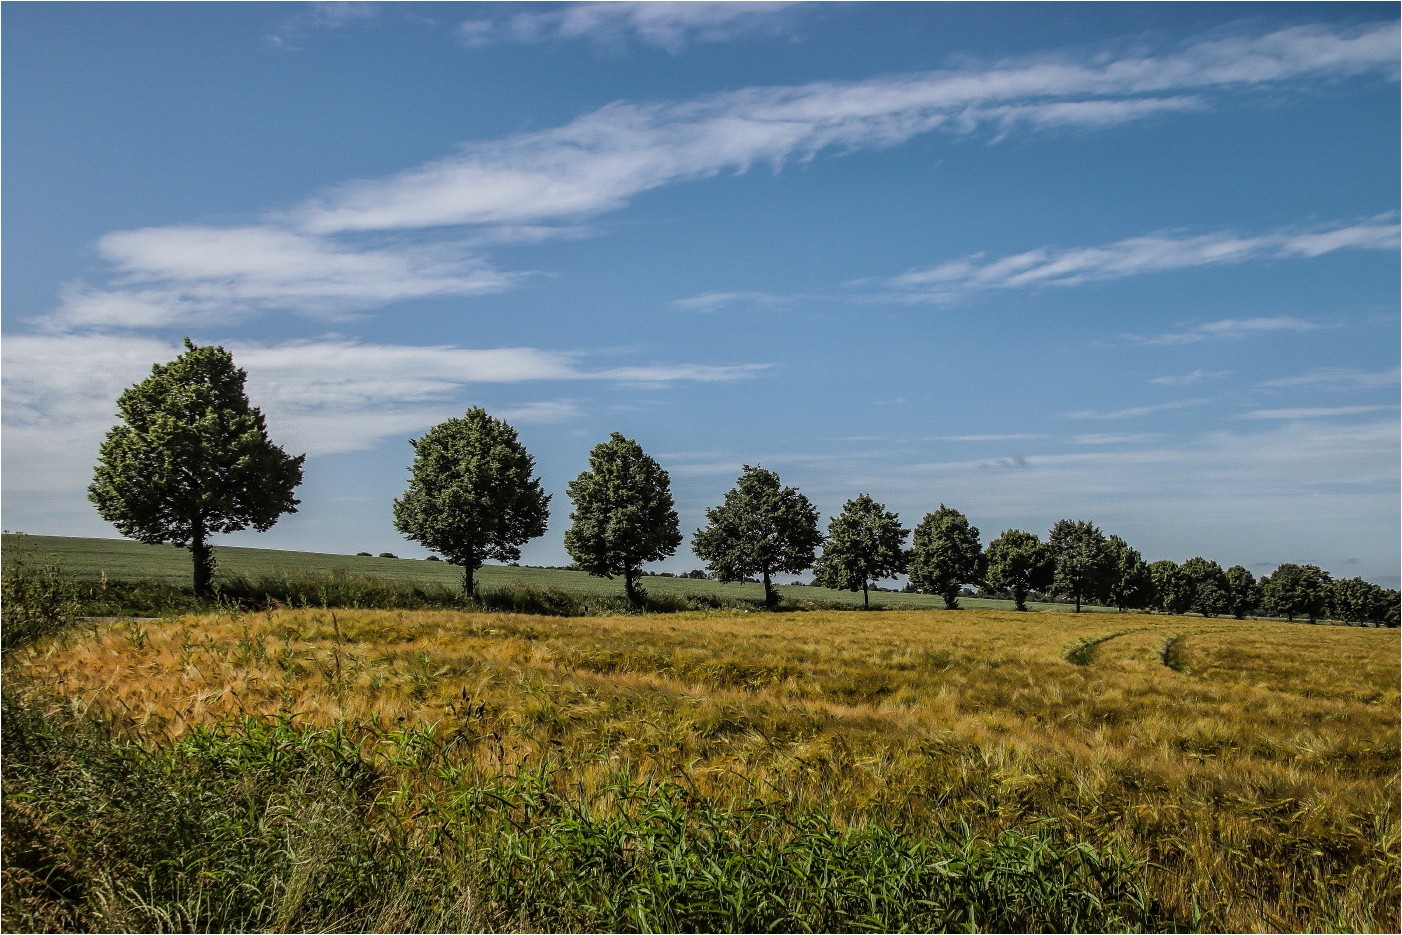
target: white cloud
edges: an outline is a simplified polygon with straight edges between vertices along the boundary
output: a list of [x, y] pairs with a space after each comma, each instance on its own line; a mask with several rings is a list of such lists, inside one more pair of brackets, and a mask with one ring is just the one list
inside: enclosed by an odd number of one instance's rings
[[1283, 316], [1279, 317], [1256, 317], [1245, 319], [1225, 319], [1204, 323], [1185, 330], [1148, 336], [1138, 335], [1125, 335], [1126, 340], [1141, 345], [1185, 345], [1216, 339], [1240, 339], [1275, 332], [1305, 332], [1317, 330], [1322, 326], [1314, 322], [1293, 317]]
[[233, 228], [173, 226], [114, 232], [99, 240], [99, 254], [110, 264], [111, 278], [104, 287], [69, 286], [50, 326], [157, 327], [174, 324], [206, 323], [273, 310], [334, 317], [402, 300], [435, 296], [463, 296], [502, 291], [514, 280], [494, 270], [460, 244], [349, 244], [300, 232], [264, 226]]
[[799, 4], [784, 2], [722, 3], [702, 2], [591, 2], [567, 4], [549, 12], [523, 12], [501, 19], [474, 19], [463, 22], [457, 29], [459, 40], [472, 49], [499, 43], [534, 43], [582, 40], [614, 46], [630, 40], [676, 52], [691, 44], [725, 42], [753, 32], [775, 32], [794, 20], [788, 14]]
[[1240, 419], [1271, 420], [1284, 420], [1327, 419], [1371, 413], [1397, 408], [1393, 406], [1377, 405], [1353, 405], [1355, 406], [1282, 408], [1253, 410], [1239, 415]]
[[1174, 375], [1165, 375], [1148, 379], [1149, 384], [1164, 385], [1189, 385], [1205, 379], [1210, 379], [1222, 377], [1228, 375], [1229, 371], [1220, 371], [1208, 372], [1197, 369], [1186, 374]]
[[774, 308], [790, 305], [798, 300], [799, 296], [778, 294], [759, 291], [741, 291], [737, 292], [713, 292], [671, 301], [669, 305], [673, 308], [683, 311], [711, 313], [727, 307], [743, 305], [753, 308]]
[[614, 103], [560, 127], [467, 146], [458, 154], [385, 179], [354, 182], [332, 190], [291, 213], [298, 223], [320, 233], [479, 224], [510, 224], [579, 217], [617, 209], [637, 195], [663, 185], [812, 156], [826, 149], [886, 148], [935, 129], [964, 136], [985, 128], [1001, 134], [1018, 125], [1096, 127], [1197, 104], [1201, 94], [1296, 80], [1363, 74], [1394, 74], [1397, 64], [1398, 25], [1388, 22], [1355, 29], [1296, 27], [1261, 36], [1207, 40], [1159, 56], [1107, 56], [1088, 62], [1034, 60], [853, 82], [747, 89], [689, 101], [651, 104]]
[[973, 293], [990, 290], [1075, 285], [1160, 272], [1248, 261], [1317, 256], [1340, 249], [1398, 250], [1399, 225], [1391, 215], [1347, 226], [1305, 232], [1277, 231], [1248, 237], [1224, 231], [1194, 236], [1158, 234], [1130, 238], [1101, 246], [1060, 249], [1045, 247], [999, 258], [978, 254], [893, 276], [883, 282], [893, 293], [890, 297], [905, 301], [953, 301]]
[[1344, 368], [1329, 368], [1295, 376], [1265, 381], [1260, 385], [1264, 387], [1277, 388], [1299, 386], [1316, 386], [1331, 389], [1370, 389], [1397, 385], [1399, 381], [1399, 371], [1396, 367], [1392, 371], [1372, 372], [1365, 372]]
[[1109, 411], [1083, 410], [1066, 413], [1065, 418], [1080, 420], [1094, 420], [1107, 421], [1140, 417], [1159, 412], [1172, 411], [1204, 404], [1210, 400], [1198, 398], [1168, 402], [1160, 404], [1132, 407]]
[[936, 436], [931, 440], [943, 442], [964, 442], [979, 443], [1028, 440], [1040, 440], [1050, 438], [1049, 434], [1041, 433], [1006, 433], [1002, 434], [983, 434]]

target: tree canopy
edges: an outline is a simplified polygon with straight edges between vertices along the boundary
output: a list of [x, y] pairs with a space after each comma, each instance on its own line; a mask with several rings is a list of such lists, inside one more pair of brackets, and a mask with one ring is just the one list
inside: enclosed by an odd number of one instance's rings
[[744, 581], [757, 574], [762, 579], [766, 607], [772, 607], [778, 602], [771, 578], [776, 573], [797, 574], [813, 565], [815, 552], [823, 540], [818, 528], [819, 513], [811, 502], [795, 488], [782, 486], [777, 473], [762, 468], [745, 465], [735, 485], [726, 495], [722, 504], [706, 511], [708, 524], [693, 534], [692, 551], [706, 563], [714, 578], [724, 581]]
[[1149, 569], [1154, 591], [1154, 599], [1153, 606], [1166, 614], [1180, 614], [1189, 610], [1192, 605], [1194, 594], [1193, 581], [1175, 561], [1165, 559], [1150, 563]]
[[1250, 570], [1240, 565], [1234, 565], [1225, 571], [1229, 589], [1229, 610], [1238, 619], [1243, 619], [1257, 610], [1261, 603], [1261, 589], [1257, 580]]
[[1105, 553], [1108, 573], [1107, 578], [1106, 597], [1121, 612], [1128, 608], [1138, 609], [1150, 606], [1153, 596], [1153, 584], [1149, 569], [1140, 552], [1132, 547], [1122, 538], [1116, 535], [1110, 535], [1105, 542]]
[[1055, 523], [1050, 531], [1048, 543], [1054, 556], [1054, 578], [1052, 586], [1058, 592], [1074, 598], [1076, 612], [1080, 612], [1082, 600], [1099, 600], [1105, 598], [1110, 580], [1111, 568], [1104, 535], [1099, 528], [1088, 521], [1064, 519]]
[[1291, 620], [1296, 616], [1305, 615], [1312, 624], [1327, 610], [1330, 593], [1330, 576], [1317, 566], [1284, 563], [1261, 581], [1263, 604], [1268, 611]]
[[942, 595], [946, 609], [958, 609], [958, 592], [964, 584], [977, 584], [982, 582], [985, 564], [978, 528], [971, 525], [966, 517], [959, 511], [941, 504], [938, 510], [925, 516], [914, 530], [908, 569], [910, 583], [921, 591]]
[[822, 555], [815, 567], [815, 584], [836, 589], [863, 592], [864, 608], [869, 608], [869, 587], [875, 581], [900, 574], [905, 570], [907, 559], [904, 543], [908, 530], [900, 526], [899, 517], [874, 500], [867, 494], [863, 493], [845, 503], [842, 512], [830, 521]]
[[261, 410], [251, 405], [245, 392], [246, 372], [234, 366], [232, 356], [220, 346], [197, 346], [186, 337], [184, 353], [169, 363], [153, 365], [151, 376], [124, 391], [116, 401], [121, 422], [106, 433], [87, 495], [102, 517], [127, 536], [145, 543], [171, 543], [188, 548], [192, 553], [194, 591], [199, 598], [212, 595], [215, 562], [209, 536], [250, 528], [266, 532], [283, 514], [295, 512], [299, 502], [292, 494], [301, 482], [304, 455], [290, 456], [270, 440]]
[[575, 506], [563, 541], [567, 550], [578, 566], [593, 575], [609, 578], [624, 577], [626, 595], [633, 606], [640, 607], [645, 596], [638, 584], [642, 564], [671, 556], [682, 541], [668, 475], [636, 442], [614, 431], [608, 440], [593, 447], [589, 459], [589, 468], [568, 484], [567, 491]]
[[1054, 576], [1054, 558], [1051, 548], [1033, 533], [1009, 528], [988, 545], [986, 579], [990, 587], [1011, 592], [1017, 611], [1026, 611], [1026, 598], [1032, 591], [1044, 589], [1052, 584]]
[[464, 569], [463, 594], [469, 597], [474, 591], [474, 573], [487, 559], [509, 562], [520, 559], [520, 545], [545, 533], [550, 497], [543, 492], [538, 478], [533, 477], [534, 459], [520, 443], [514, 428], [478, 407], [470, 409], [463, 417], [450, 419], [431, 428], [422, 438], [409, 441], [415, 452], [408, 489], [393, 505], [394, 525], [399, 532]]
[[1230, 583], [1226, 574], [1217, 562], [1196, 555], [1181, 564], [1180, 570], [1192, 583], [1193, 594], [1189, 608], [1205, 617], [1212, 617], [1229, 611], [1231, 606], [1231, 596]]

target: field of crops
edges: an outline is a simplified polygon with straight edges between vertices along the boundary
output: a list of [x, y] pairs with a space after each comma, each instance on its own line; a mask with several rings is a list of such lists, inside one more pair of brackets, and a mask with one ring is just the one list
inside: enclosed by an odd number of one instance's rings
[[[242, 915], [217, 915], [208, 855], [177, 891], [156, 895], [157, 882], [115, 888], [98, 920], [109, 926], [314, 926], [299, 914], [333, 892], [358, 893], [377, 879], [434, 881], [435, 891], [366, 915], [350, 894], [334, 910], [345, 926], [587, 929], [986, 930], [1148, 929], [1397, 931], [1399, 923], [1399, 644], [1397, 631], [1139, 615], [1018, 614], [991, 610], [677, 614], [590, 619], [444, 612], [284, 610], [85, 625], [10, 655], [6, 683], [43, 716], [5, 752], [54, 749], [34, 739], [52, 726], [103, 713], [107, 731], [171, 753], [167, 773], [201, 777], [188, 794], [242, 802], [262, 780], [268, 798], [233, 808], [229, 822], [257, 822], [179, 846], [215, 854], [231, 834], [249, 870], [237, 892], [272, 894]], [[73, 777], [54, 753], [6, 818], [7, 833], [34, 834], [76, 880], [99, 873], [62, 842], [136, 806], [98, 781], [109, 771], [128, 787], [135, 766], [94, 767], [91, 753], [71, 753]], [[279, 832], [285, 809], [333, 816], [350, 801], [355, 819], [292, 831], [255, 862], [249, 844]], [[57, 920], [66, 909], [17, 889], [5, 901]], [[306, 763], [347, 779], [330, 791], [308, 792]], [[105, 858], [140, 879], [142, 859], [108, 842]], [[51, 813], [64, 803], [83, 812], [68, 831]], [[371, 871], [345, 869], [362, 852]]]

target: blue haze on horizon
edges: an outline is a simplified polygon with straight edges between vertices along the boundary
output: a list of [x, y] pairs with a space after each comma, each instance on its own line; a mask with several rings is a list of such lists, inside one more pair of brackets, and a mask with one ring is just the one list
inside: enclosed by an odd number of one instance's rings
[[[528, 564], [565, 565], [566, 486], [612, 430], [634, 438], [668, 470], [687, 539], [748, 463], [772, 468], [830, 515], [866, 491], [912, 525], [942, 503], [964, 511], [988, 541], [1009, 527], [1045, 534], [1058, 518], [1089, 519], [1154, 559], [1202, 556], [1264, 574], [1287, 560], [1399, 585], [1399, 28], [1397, 4], [7, 4], [3, 8], [3, 512], [7, 530], [114, 538], [84, 494], [118, 392], [178, 353], [183, 336], [231, 349], [278, 444], [308, 456], [301, 508], [267, 532], [230, 535], [217, 544], [424, 556], [392, 529], [391, 501], [405, 489], [412, 436], [477, 404], [516, 426], [553, 498], [550, 530], [523, 551]], [[651, 570], [698, 568], [687, 548]]]

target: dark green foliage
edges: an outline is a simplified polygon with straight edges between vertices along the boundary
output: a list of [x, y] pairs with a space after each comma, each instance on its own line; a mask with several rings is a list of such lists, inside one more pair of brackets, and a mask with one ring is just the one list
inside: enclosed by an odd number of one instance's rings
[[1026, 611], [1026, 598], [1030, 592], [1051, 586], [1054, 576], [1054, 556], [1049, 546], [1038, 539], [1036, 535], [1022, 530], [1010, 529], [991, 542], [987, 550], [987, 564], [986, 579], [990, 587], [1010, 592], [1017, 611]]
[[1149, 568], [1138, 551], [1117, 535], [1110, 535], [1106, 541], [1105, 549], [1108, 571], [1106, 597], [1119, 610], [1148, 608], [1152, 603], [1154, 594], [1153, 583]]
[[1242, 619], [1254, 613], [1260, 608], [1262, 600], [1261, 587], [1250, 570], [1240, 565], [1234, 565], [1225, 571], [1229, 592], [1230, 612], [1238, 619]]
[[520, 558], [520, 545], [545, 533], [549, 499], [534, 476], [534, 461], [511, 426], [476, 406], [463, 416], [436, 425], [422, 438], [409, 441], [415, 451], [409, 487], [403, 497], [394, 501], [394, 521], [397, 531], [464, 569], [463, 594], [473, 593], [473, 576], [487, 559], [513, 563]]
[[1231, 586], [1226, 574], [1218, 563], [1202, 557], [1193, 557], [1184, 562], [1180, 567], [1181, 572], [1192, 582], [1193, 593], [1191, 609], [1205, 617], [1213, 617], [1231, 610]]
[[565, 547], [579, 568], [599, 577], [624, 577], [626, 595], [633, 607], [641, 609], [645, 596], [638, 584], [643, 563], [671, 556], [682, 541], [667, 472], [642, 450], [637, 443], [616, 432], [590, 452], [589, 468], [568, 485], [567, 491], [575, 506], [564, 540]]
[[1398, 628], [1402, 618], [1402, 597], [1397, 589], [1388, 589], [1383, 592], [1381, 604], [1375, 611], [1377, 615], [1375, 622], [1391, 628]]
[[61, 630], [72, 622], [80, 610], [78, 586], [54, 564], [34, 566], [21, 561], [6, 561], [0, 575], [0, 651], [6, 653]]
[[[49, 715], [7, 695], [4, 704], [4, 928], [9, 931], [886, 931], [1135, 931], [1176, 926], [1145, 893], [1146, 864], [1117, 850], [1077, 840], [1050, 820], [983, 839], [960, 827], [941, 827], [873, 815], [844, 825], [822, 811], [759, 801], [718, 802], [671, 781], [615, 773], [598, 791], [584, 796], [570, 783], [556, 784], [550, 764], [479, 773], [450, 758], [463, 746], [492, 742], [469, 729], [310, 729], [284, 719], [246, 719], [198, 729], [175, 745], [142, 749], [104, 722]], [[415, 778], [435, 776], [454, 783], [443, 796]], [[372, 765], [365, 751], [376, 747], [396, 766]]]
[[1332, 581], [1330, 586], [1329, 605], [1333, 617], [1347, 623], [1359, 623], [1375, 621], [1383, 616], [1385, 593], [1381, 587], [1357, 577]]
[[875, 581], [902, 573], [906, 569], [907, 559], [904, 543], [908, 531], [900, 526], [899, 517], [864, 493], [845, 503], [842, 513], [830, 521], [822, 555], [815, 567], [815, 584], [839, 590], [863, 591], [863, 607], [869, 609], [869, 588]]
[[1312, 624], [1327, 611], [1330, 592], [1330, 576], [1317, 566], [1284, 563], [1261, 581], [1263, 605], [1269, 612], [1292, 620], [1297, 616], [1306, 616]]
[[818, 511], [806, 497], [793, 487], [781, 487], [778, 475], [762, 468], [745, 465], [736, 485], [726, 494], [722, 505], [707, 510], [708, 525], [694, 533], [692, 547], [695, 555], [705, 561], [715, 579], [728, 582], [747, 581], [758, 574], [763, 584], [765, 606], [773, 608], [779, 600], [772, 584], [772, 575], [778, 573], [796, 574], [812, 566], [815, 552], [823, 540], [818, 528]]
[[946, 609], [957, 609], [959, 591], [964, 584], [976, 584], [983, 581], [985, 562], [977, 527], [972, 526], [961, 512], [941, 504], [936, 512], [926, 515], [914, 530], [908, 570], [911, 584], [922, 592], [938, 594], [943, 597]]
[[87, 493], [101, 515], [125, 535], [146, 543], [172, 543], [189, 548], [193, 557], [195, 594], [205, 598], [212, 593], [215, 562], [208, 537], [250, 527], [266, 532], [284, 513], [295, 512], [294, 490], [301, 482], [303, 456], [291, 457], [270, 441], [261, 412], [250, 404], [244, 390], [246, 375], [221, 346], [196, 346], [187, 338], [184, 353], [171, 363], [154, 365], [151, 376], [123, 392], [116, 402], [122, 423], [110, 429], [100, 449], [98, 465]]
[[1149, 569], [1154, 591], [1154, 608], [1169, 614], [1183, 614], [1192, 607], [1194, 596], [1193, 581], [1175, 561], [1165, 559], [1150, 563]]
[[1082, 601], [1099, 601], [1107, 596], [1112, 570], [1104, 533], [1090, 522], [1065, 519], [1056, 522], [1050, 530], [1048, 543], [1054, 557], [1054, 572], [1053, 589], [1074, 599], [1076, 613], [1080, 611]]

